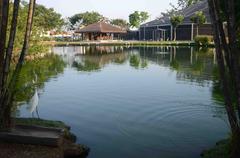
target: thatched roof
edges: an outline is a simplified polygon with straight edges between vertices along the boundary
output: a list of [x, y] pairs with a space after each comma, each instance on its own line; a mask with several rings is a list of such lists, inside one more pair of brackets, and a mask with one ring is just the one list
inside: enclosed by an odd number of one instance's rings
[[87, 26], [83, 28], [76, 31], [76, 33], [126, 33], [126, 31], [120, 28], [104, 22], [96, 22], [98, 23], [94, 23]]
[[[179, 15], [183, 15], [184, 17], [184, 19], [183, 24], [187, 24], [192, 23], [190, 19], [198, 11], [202, 11], [205, 15], [207, 19], [207, 23], [211, 23], [209, 12], [209, 9], [207, 0], [202, 0], [197, 3], [190, 6], [191, 7], [186, 8], [181, 11], [179, 11]], [[170, 18], [169, 16], [165, 16], [160, 18], [149, 22], [142, 25], [140, 26], [143, 27], [147, 27], [163, 25], [171, 25]]]

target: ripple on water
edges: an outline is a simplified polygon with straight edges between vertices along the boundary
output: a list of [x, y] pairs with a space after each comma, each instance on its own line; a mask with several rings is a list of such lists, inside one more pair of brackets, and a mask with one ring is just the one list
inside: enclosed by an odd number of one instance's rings
[[[144, 148], [147, 150], [168, 150], [172, 152], [174, 147], [178, 147], [177, 151], [180, 152], [186, 148], [188, 146], [190, 147], [198, 138], [203, 129], [197, 129], [197, 123], [206, 124], [207, 126], [208, 120], [206, 117], [212, 117], [209, 113], [209, 105], [200, 103], [188, 104], [182, 102], [175, 102], [165, 102], [161, 104], [149, 106], [148, 108], [142, 108], [139, 110], [138, 107], [133, 108], [132, 111], [128, 111], [129, 109], [125, 111], [128, 117], [124, 118], [120, 115], [116, 115], [117, 129], [129, 142], [131, 142], [137, 146]], [[188, 132], [194, 132], [194, 134], [189, 135]], [[185, 146], [182, 150], [180, 146]], [[136, 114], [135, 111], [138, 111]]]

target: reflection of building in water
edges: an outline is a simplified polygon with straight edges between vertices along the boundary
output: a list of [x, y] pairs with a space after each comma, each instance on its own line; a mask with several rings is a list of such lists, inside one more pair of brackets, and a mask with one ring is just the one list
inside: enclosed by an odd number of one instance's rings
[[112, 63], [123, 63], [127, 60], [127, 56], [128, 57], [126, 53], [114, 53], [116, 54], [111, 54], [93, 55], [79, 55], [75, 56], [75, 59], [73, 63], [73, 67], [75, 67], [80, 71], [94, 71], [99, 70], [105, 66], [106, 65]]
[[209, 84], [212, 79], [212, 73], [215, 66], [215, 61], [216, 59], [215, 54], [212, 49], [202, 50], [196, 50], [195, 48], [191, 47], [141, 47], [143, 48], [138, 48], [140, 53], [140, 56], [149, 60], [156, 64], [161, 65], [165, 67], [169, 67], [177, 72], [177, 79], [180, 81], [184, 81], [196, 83], [203, 85]]
[[77, 54], [83, 54], [81, 55], [88, 54], [98, 54], [115, 53], [119, 53], [124, 51], [125, 47], [121, 46], [74, 46], [70, 47], [55, 47], [53, 51], [58, 54], [63, 56], [64, 55], [68, 55], [73, 56]]
[[134, 47], [126, 48], [128, 47], [110, 46], [82, 46], [78, 47], [64, 47], [56, 48], [55, 52], [63, 56], [65, 62], [71, 66], [76, 68], [80, 71], [95, 71], [99, 70], [109, 63], [123, 63], [129, 59], [131, 66], [138, 68], [142, 60], [142, 67], [146, 67], [147, 63], [160, 65], [164, 67], [169, 68], [175, 71], [178, 81], [184, 81], [201, 84], [205, 84], [209, 83], [212, 79], [212, 73], [216, 62], [216, 58], [214, 53], [212, 49], [202, 49], [198, 50], [192, 47]]
[[77, 46], [75, 47], [56, 47], [54, 51], [56, 53], [62, 56], [64, 61], [70, 66], [72, 67], [76, 67], [79, 71], [89, 71], [98, 70], [105, 66], [106, 64], [113, 63], [122, 63], [127, 59], [127, 55], [124, 50], [127, 49], [121, 46]]

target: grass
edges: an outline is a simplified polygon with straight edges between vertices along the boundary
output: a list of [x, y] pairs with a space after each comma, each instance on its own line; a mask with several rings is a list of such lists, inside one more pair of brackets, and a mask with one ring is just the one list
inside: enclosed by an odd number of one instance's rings
[[216, 146], [211, 149], [204, 151], [203, 152], [201, 155], [203, 158], [229, 158], [230, 148], [230, 140], [228, 139], [220, 141], [217, 143], [216, 142]]
[[15, 118], [15, 122], [16, 124], [25, 125], [30, 125], [41, 126], [46, 127], [61, 128], [69, 129], [71, 127], [69, 127], [64, 123], [60, 121], [45, 120], [41, 119], [29, 118]]

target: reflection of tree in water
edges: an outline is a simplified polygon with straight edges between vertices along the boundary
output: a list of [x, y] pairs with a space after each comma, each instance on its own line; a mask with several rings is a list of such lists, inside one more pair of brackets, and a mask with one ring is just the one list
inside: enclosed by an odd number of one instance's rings
[[84, 71], [88, 72], [100, 70], [101, 68], [98, 63], [95, 63], [88, 60], [84, 60], [84, 62], [79, 62], [79, 63], [75, 61], [74, 61], [72, 66], [78, 70], [79, 71]]
[[100, 54], [82, 55], [76, 55], [73, 64], [71, 65], [79, 71], [89, 72], [101, 70], [103, 67], [109, 64], [115, 63], [118, 64], [123, 64], [126, 62], [127, 58], [127, 54], [125, 53], [112, 53], [108, 54], [104, 54], [98, 55]]
[[17, 109], [17, 106], [30, 101], [31, 97], [35, 94], [36, 89], [43, 89], [45, 82], [49, 80], [50, 78], [55, 77], [60, 73], [62, 73], [64, 69], [65, 65], [62, 59], [57, 55], [50, 54], [42, 58], [37, 60], [31, 61], [26, 61], [22, 68], [18, 83], [16, 87], [17, 92], [15, 97], [14, 100], [16, 106], [15, 106]]
[[[227, 123], [226, 114], [226, 113], [224, 101], [224, 97], [221, 86], [219, 75], [218, 67], [216, 66], [215, 66], [213, 71], [213, 75], [212, 90], [212, 99], [215, 103], [218, 106], [213, 106], [216, 108], [212, 109], [214, 114], [215, 114], [215, 117], [217, 117], [225, 119]], [[236, 100], [236, 98], [233, 98], [233, 100]], [[234, 96], [233, 94], [232, 96]], [[236, 104], [236, 101], [235, 102]]]
[[190, 47], [141, 47], [139, 48], [135, 49], [139, 51], [141, 58], [148, 59], [146, 60], [151, 61], [152, 64], [162, 65], [161, 66], [169, 68], [174, 71], [176, 72], [177, 81], [178, 80], [188, 84], [191, 83], [196, 83], [201, 86], [210, 85], [212, 78], [212, 74], [213, 68], [215, 64], [214, 59], [215, 61], [213, 50], [204, 48], [205, 49], [201, 49]]
[[140, 62], [140, 57], [136, 55], [132, 55], [130, 58], [130, 65], [135, 68], [139, 68]]
[[[217, 67], [215, 67], [213, 73], [213, 81], [212, 96], [213, 100], [217, 103], [222, 103], [223, 107], [224, 105], [224, 96], [222, 90], [221, 83], [219, 79], [220, 78], [219, 76], [219, 72]], [[233, 93], [231, 95], [232, 98], [231, 98], [234, 102], [235, 106], [237, 106], [237, 99], [235, 95], [234, 94], [234, 90], [233, 83], [229, 83], [232, 85], [230, 86], [232, 90], [229, 92]]]
[[178, 72], [180, 65], [177, 60], [172, 60], [174, 61], [170, 62], [170, 68], [174, 69], [172, 70], [177, 70]]
[[148, 65], [148, 63], [146, 59], [142, 59], [139, 55], [133, 54], [135, 55], [131, 55], [130, 58], [130, 66], [135, 67], [133, 68], [139, 69], [141, 67], [142, 68], [146, 68]]
[[[176, 72], [177, 80], [182, 81], [187, 84], [192, 83], [196, 83], [199, 85], [204, 86], [209, 85], [212, 80], [212, 74], [213, 68], [215, 64], [215, 57], [212, 49], [204, 48], [199, 49], [191, 47], [131, 47], [109, 46], [89, 46], [83, 47], [70, 47], [63, 57], [67, 56], [69, 54], [73, 54], [69, 64], [70, 65], [77, 68], [78, 71], [83, 71], [87, 72], [96, 71], [100, 70], [109, 64], [124, 64], [128, 59], [131, 66], [137, 69], [142, 68], [147, 68], [149, 61], [152, 64], [160, 65], [171, 69]], [[69, 51], [73, 51], [75, 53], [66, 53]]]

